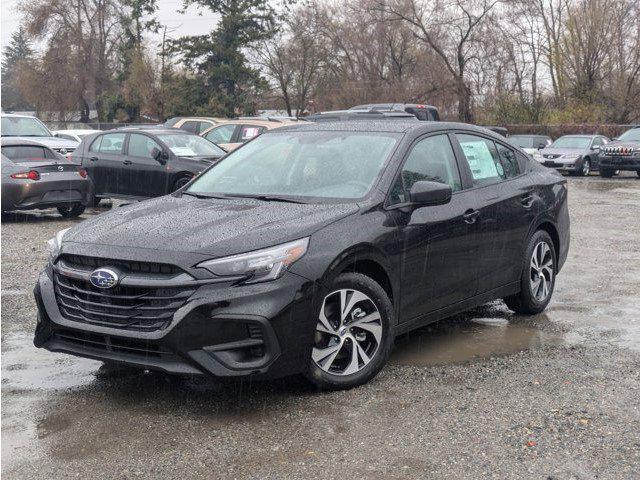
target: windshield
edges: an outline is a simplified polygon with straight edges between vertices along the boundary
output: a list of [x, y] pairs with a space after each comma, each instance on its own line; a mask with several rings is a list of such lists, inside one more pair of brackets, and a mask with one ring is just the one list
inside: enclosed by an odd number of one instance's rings
[[188, 192], [206, 194], [224, 194], [242, 196], [285, 196], [348, 199], [361, 198], [369, 191], [398, 140], [399, 136], [390, 133], [320, 132], [300, 132], [278, 133], [262, 135], [234, 152], [203, 174], [188, 188]]
[[629, 130], [622, 134], [618, 139], [618, 140], [625, 141], [635, 141], [640, 142], [640, 128], [635, 128], [630, 130]]
[[44, 124], [35, 118], [31, 117], [7, 117], [3, 116], [1, 119], [1, 134], [3, 137], [8, 136], [18, 136], [41, 137], [48, 137], [52, 136], [51, 132], [46, 128]]
[[206, 157], [219, 157], [225, 154], [224, 150], [207, 140], [195, 135], [177, 133], [179, 134], [161, 134], [156, 136], [167, 145], [176, 156], [185, 157], [205, 156]]
[[541, 144], [546, 143], [541, 138], [532, 136], [510, 136], [508, 141], [512, 144], [521, 148], [537, 148]]
[[566, 136], [558, 139], [551, 144], [549, 148], [555, 148], [578, 149], [584, 149], [588, 148], [591, 142], [591, 138], [587, 137], [574, 137]]

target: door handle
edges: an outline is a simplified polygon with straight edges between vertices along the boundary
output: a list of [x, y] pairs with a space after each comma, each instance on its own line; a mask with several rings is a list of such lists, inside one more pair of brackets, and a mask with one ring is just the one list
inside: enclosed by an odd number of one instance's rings
[[124, 160], [123, 163], [123, 165], [130, 165], [133, 163], [129, 160]]
[[481, 211], [477, 210], [473, 210], [471, 209], [466, 211], [463, 215], [463, 219], [466, 223], [471, 224], [475, 223]]
[[90, 157], [90, 161], [92, 161], [93, 162], [98, 161], [99, 158], [97, 157]]
[[532, 206], [534, 201], [534, 197], [532, 193], [526, 193], [521, 196], [521, 202], [522, 206], [526, 209], [530, 209]]

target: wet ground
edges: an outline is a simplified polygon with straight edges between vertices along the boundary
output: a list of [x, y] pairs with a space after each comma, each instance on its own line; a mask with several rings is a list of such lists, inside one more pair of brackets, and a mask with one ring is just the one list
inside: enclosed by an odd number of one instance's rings
[[[389, 366], [370, 384], [347, 392], [319, 393], [295, 378], [265, 384], [237, 383], [220, 384], [205, 380], [123, 370], [107, 370], [98, 362], [37, 350], [30, 343], [36, 315], [31, 289], [46, 258], [44, 244], [55, 232], [71, 224], [52, 212], [2, 217], [2, 474], [4, 478], [276, 478], [640, 478], [640, 197], [640, 179], [629, 175], [612, 179], [569, 178], [572, 244], [568, 262], [557, 280], [554, 298], [546, 312], [532, 318], [514, 316], [499, 300], [399, 338]], [[83, 216], [101, 213], [94, 209]]]

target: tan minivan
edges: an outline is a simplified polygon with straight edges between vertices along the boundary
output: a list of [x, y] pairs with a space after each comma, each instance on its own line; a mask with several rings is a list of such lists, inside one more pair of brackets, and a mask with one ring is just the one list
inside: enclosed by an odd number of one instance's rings
[[233, 150], [247, 141], [259, 135], [265, 131], [299, 123], [299, 120], [287, 118], [286, 119], [274, 118], [252, 117], [223, 120], [199, 134], [203, 137], [228, 151]]

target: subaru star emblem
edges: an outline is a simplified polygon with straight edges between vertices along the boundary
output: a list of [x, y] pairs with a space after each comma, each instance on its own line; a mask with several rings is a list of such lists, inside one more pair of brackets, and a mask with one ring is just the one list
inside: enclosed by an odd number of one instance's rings
[[119, 280], [117, 273], [112, 270], [104, 268], [100, 268], [93, 271], [90, 276], [90, 280], [91, 284], [98, 288], [112, 288], [118, 284]]

